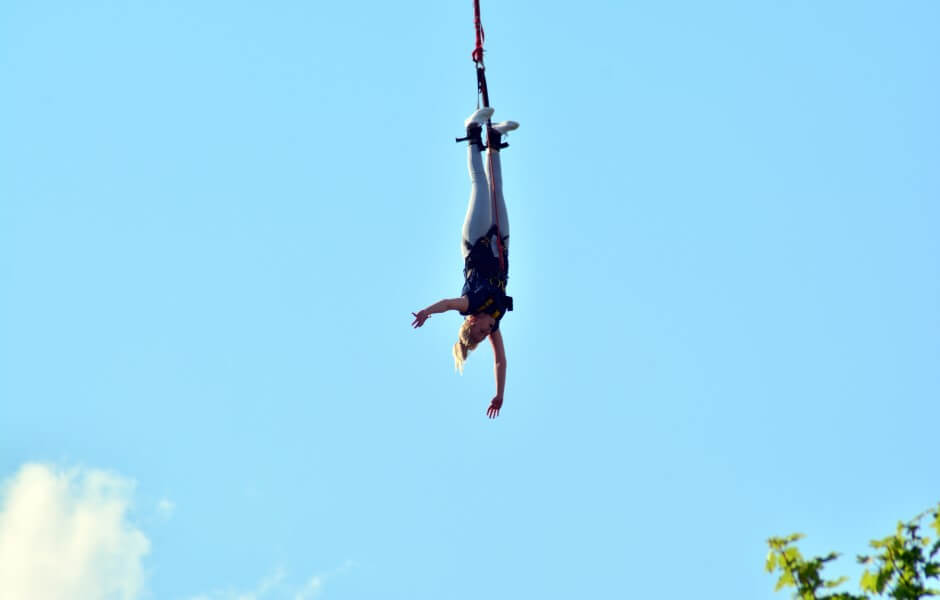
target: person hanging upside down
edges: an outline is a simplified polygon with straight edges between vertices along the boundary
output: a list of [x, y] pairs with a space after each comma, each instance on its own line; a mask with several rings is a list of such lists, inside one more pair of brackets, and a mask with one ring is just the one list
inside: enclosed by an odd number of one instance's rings
[[468, 163], [471, 182], [471, 191], [468, 208], [462, 231], [462, 248], [465, 281], [461, 297], [441, 300], [414, 314], [413, 328], [421, 327], [432, 314], [455, 310], [466, 317], [458, 332], [458, 340], [452, 349], [456, 367], [461, 373], [469, 352], [489, 336], [494, 351], [496, 394], [486, 411], [490, 419], [498, 416], [503, 403], [506, 373], [506, 356], [499, 325], [506, 312], [513, 309], [512, 298], [506, 295], [508, 267], [509, 223], [502, 188], [500, 149], [506, 146], [501, 140], [503, 135], [519, 127], [517, 122], [507, 121], [489, 126], [487, 130], [488, 174], [484, 169], [482, 157], [483, 144], [482, 131], [493, 113], [493, 108], [486, 107], [476, 111], [465, 121], [466, 137], [459, 140], [468, 142]]

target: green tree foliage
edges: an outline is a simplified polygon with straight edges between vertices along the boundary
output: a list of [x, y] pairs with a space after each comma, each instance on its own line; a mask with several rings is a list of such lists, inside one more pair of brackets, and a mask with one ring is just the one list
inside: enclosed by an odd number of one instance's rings
[[[825, 579], [822, 572], [826, 564], [840, 556], [834, 553], [806, 560], [795, 545], [802, 538], [802, 534], [770, 538], [766, 569], [770, 573], [779, 573], [775, 591], [790, 587], [795, 588], [794, 598], [800, 600], [870, 600], [876, 597], [891, 598], [897, 600], [917, 600], [931, 596], [940, 596], [940, 588], [929, 586], [940, 579], [940, 503], [936, 508], [922, 513], [907, 523], [898, 523], [895, 533], [885, 538], [873, 540], [869, 543], [875, 554], [857, 556], [858, 562], [867, 566], [860, 580], [861, 595], [835, 591], [849, 578]], [[933, 539], [921, 535], [923, 522], [928, 516], [932, 519], [929, 524], [937, 536]]]

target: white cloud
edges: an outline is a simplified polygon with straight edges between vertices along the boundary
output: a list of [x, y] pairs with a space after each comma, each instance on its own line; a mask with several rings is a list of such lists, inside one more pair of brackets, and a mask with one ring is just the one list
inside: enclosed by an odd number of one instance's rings
[[157, 512], [159, 516], [165, 520], [170, 519], [175, 511], [175, 504], [168, 499], [165, 498], [160, 500], [157, 504]]
[[312, 600], [319, 596], [327, 579], [348, 573], [356, 564], [351, 561], [347, 561], [342, 566], [328, 573], [315, 575], [309, 578], [304, 585], [299, 586], [287, 582], [287, 571], [281, 566], [260, 582], [253, 591], [235, 591], [231, 589], [193, 596], [188, 600]]
[[275, 571], [261, 582], [256, 593], [260, 596], [277, 587], [285, 578], [287, 574], [286, 569], [282, 567], [278, 567]]
[[246, 592], [229, 590], [221, 591], [216, 591], [210, 594], [204, 594], [193, 597], [189, 600], [261, 600], [270, 597], [270, 593], [276, 591], [281, 585], [287, 575], [287, 571], [282, 567], [278, 567], [269, 575], [264, 578], [256, 587], [253, 591]]
[[5, 484], [0, 496], [0, 598], [39, 600], [135, 600], [142, 590], [144, 578], [141, 560], [149, 552], [150, 544], [145, 535], [126, 520], [133, 489], [133, 482], [103, 471], [74, 469], [65, 472], [41, 464], [27, 464]]
[[296, 593], [294, 600], [310, 600], [316, 596], [320, 591], [322, 587], [323, 581], [320, 576], [313, 576], [303, 588]]
[[[146, 536], [127, 519], [134, 491], [134, 483], [115, 474], [93, 469], [62, 469], [44, 464], [26, 464], [0, 488], [0, 600], [140, 600], [144, 586], [143, 558], [150, 552], [150, 543]], [[355, 565], [348, 561], [333, 571], [310, 576], [305, 583], [287, 581], [287, 570], [279, 566], [249, 591], [224, 590], [195, 596], [190, 600], [312, 600], [319, 598], [328, 579], [348, 573]], [[157, 514], [164, 519], [172, 518], [176, 504], [163, 497], [156, 505]]]

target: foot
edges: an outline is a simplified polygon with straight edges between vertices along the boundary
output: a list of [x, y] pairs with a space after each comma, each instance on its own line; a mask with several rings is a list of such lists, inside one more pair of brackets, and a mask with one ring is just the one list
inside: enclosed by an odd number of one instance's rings
[[493, 107], [484, 107], [477, 110], [465, 120], [465, 127], [468, 127], [472, 124], [484, 125], [491, 117], [494, 111]]
[[514, 121], [505, 121], [492, 125], [492, 129], [496, 130], [500, 135], [504, 135], [509, 132], [519, 128], [519, 123]]

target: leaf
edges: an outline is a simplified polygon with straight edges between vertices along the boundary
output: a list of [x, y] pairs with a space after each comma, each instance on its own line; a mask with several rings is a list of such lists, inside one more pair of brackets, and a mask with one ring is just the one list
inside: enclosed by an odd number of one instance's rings
[[[940, 561], [935, 559], [940, 553], [940, 502], [934, 510], [924, 512], [905, 522], [899, 521], [893, 534], [879, 539], [871, 540], [868, 545], [876, 551], [873, 555], [856, 555], [857, 563], [869, 567], [863, 572], [859, 584], [863, 595], [857, 595], [844, 592], [833, 592], [826, 595], [817, 595], [822, 589], [833, 590], [847, 581], [846, 576], [828, 581], [823, 578], [822, 572], [827, 563], [840, 556], [835, 552], [805, 560], [794, 543], [804, 538], [803, 534], [795, 533], [785, 537], [773, 537], [767, 540], [770, 548], [765, 565], [766, 571], [780, 573], [775, 589], [778, 591], [785, 587], [795, 587], [793, 597], [805, 600], [871, 600], [869, 594], [900, 600], [921, 600], [927, 596], [940, 596], [940, 590], [925, 588], [926, 579], [940, 580]], [[927, 526], [936, 532], [936, 536], [925, 536]]]
[[785, 571], [778, 580], [775, 588], [775, 592], [780, 590], [785, 587], [795, 586], [795, 583], [791, 573], [789, 571]]
[[928, 578], [937, 578], [940, 574], [940, 564], [933, 562], [927, 562], [924, 567], [924, 576]]
[[785, 539], [788, 544], [797, 542], [805, 538], [805, 534], [799, 533], [793, 533]]
[[877, 577], [872, 573], [866, 569], [861, 577], [860, 586], [862, 590], [867, 592], [878, 593], [877, 584]]
[[777, 557], [776, 552], [772, 551], [768, 553], [766, 561], [765, 568], [768, 573], [772, 573], [776, 569], [777, 565]]
[[886, 565], [878, 572], [876, 580], [876, 590], [879, 594], [884, 590], [888, 583], [893, 579], [894, 575], [891, 567]]

